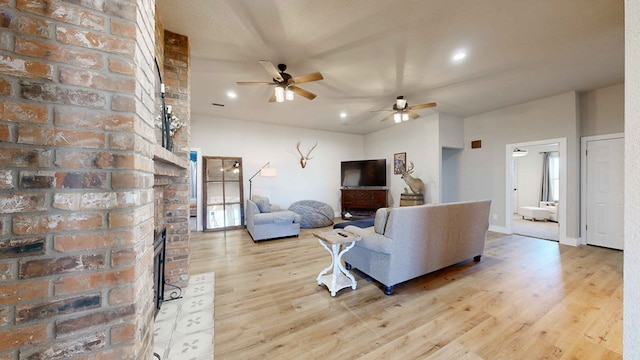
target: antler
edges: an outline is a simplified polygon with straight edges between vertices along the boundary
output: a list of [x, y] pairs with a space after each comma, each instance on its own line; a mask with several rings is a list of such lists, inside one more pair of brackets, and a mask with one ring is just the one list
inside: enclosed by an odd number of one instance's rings
[[410, 166], [405, 171], [405, 173], [411, 174], [413, 172], [414, 166], [413, 162], [410, 161]]
[[305, 168], [307, 160], [311, 159], [310, 155], [317, 145], [317, 141], [314, 145], [308, 152], [306, 156], [304, 155], [300, 149], [300, 146], [301, 142], [299, 141], [296, 146], [297, 150], [300, 155], [300, 163], [302, 168]]
[[296, 146], [298, 153], [300, 154], [301, 158], [304, 158], [304, 156], [301, 151], [300, 148], [300, 146], [301, 142], [299, 141]]
[[310, 155], [313, 150], [317, 147], [317, 142], [316, 142], [313, 147], [309, 150], [307, 154], [306, 159], [311, 159]]

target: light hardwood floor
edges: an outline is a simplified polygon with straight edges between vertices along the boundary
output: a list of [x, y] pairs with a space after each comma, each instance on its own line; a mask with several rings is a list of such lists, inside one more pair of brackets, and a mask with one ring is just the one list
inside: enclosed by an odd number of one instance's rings
[[254, 243], [245, 230], [211, 233], [192, 233], [190, 270], [192, 274], [214, 271], [216, 276], [215, 303], [215, 359], [558, 359], [622, 359], [622, 284], [623, 254], [619, 251], [589, 246], [571, 247], [549, 241], [489, 232], [481, 263], [470, 261], [395, 286], [393, 296], [384, 295], [379, 284], [354, 271], [359, 288], [342, 290], [332, 299], [326, 287], [316, 285], [316, 275], [330, 263], [330, 256], [312, 235], [313, 230], [302, 230], [300, 237]]

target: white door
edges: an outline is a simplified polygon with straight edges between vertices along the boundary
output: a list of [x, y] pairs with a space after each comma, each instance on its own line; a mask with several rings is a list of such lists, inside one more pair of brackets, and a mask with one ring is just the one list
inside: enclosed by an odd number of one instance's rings
[[587, 244], [602, 246], [623, 250], [623, 221], [624, 159], [624, 142], [623, 138], [587, 141], [586, 197], [587, 201], [586, 208], [586, 226]]

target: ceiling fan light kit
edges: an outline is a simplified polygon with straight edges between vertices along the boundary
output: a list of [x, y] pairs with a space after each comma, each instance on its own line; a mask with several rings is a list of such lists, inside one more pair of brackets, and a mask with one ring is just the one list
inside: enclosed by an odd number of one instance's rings
[[385, 121], [389, 119], [389, 118], [393, 118], [394, 122], [398, 123], [412, 119], [416, 119], [421, 116], [411, 110], [435, 107], [437, 103], [428, 103], [409, 106], [407, 102], [402, 95], [396, 98], [396, 103], [394, 103], [391, 110], [384, 110], [370, 111], [373, 112], [392, 112], [380, 121]]
[[295, 98], [294, 93], [311, 100], [315, 99], [316, 95], [296, 85], [314, 81], [322, 80], [323, 76], [318, 72], [308, 74], [300, 76], [294, 77], [285, 72], [287, 67], [285, 64], [278, 64], [277, 68], [271, 61], [261, 60], [260, 62], [265, 69], [272, 77], [273, 82], [237, 82], [238, 85], [275, 85], [274, 92], [268, 102], [278, 102], [291, 101]]
[[393, 114], [393, 118], [395, 123], [399, 123], [403, 121], [408, 121], [409, 119], [409, 114], [403, 111], [400, 111], [400, 110]]

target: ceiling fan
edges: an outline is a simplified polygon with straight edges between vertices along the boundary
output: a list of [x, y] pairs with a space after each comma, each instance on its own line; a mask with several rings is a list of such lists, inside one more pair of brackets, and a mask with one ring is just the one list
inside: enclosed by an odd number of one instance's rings
[[414, 110], [435, 107], [437, 103], [428, 103], [409, 106], [407, 102], [403, 96], [397, 96], [396, 102], [393, 106], [391, 110], [384, 110], [370, 111], [373, 112], [392, 112], [380, 121], [385, 121], [393, 117], [395, 123], [397, 123], [411, 119], [416, 119], [421, 116], [411, 110]]
[[308, 74], [300, 76], [294, 77], [285, 72], [287, 67], [285, 64], [278, 64], [277, 69], [271, 61], [261, 60], [259, 61], [267, 71], [273, 78], [273, 82], [237, 82], [238, 85], [275, 85], [274, 91], [268, 102], [282, 102], [294, 99], [294, 93], [313, 101], [316, 95], [296, 85], [314, 81], [322, 80], [323, 76], [318, 72]]

